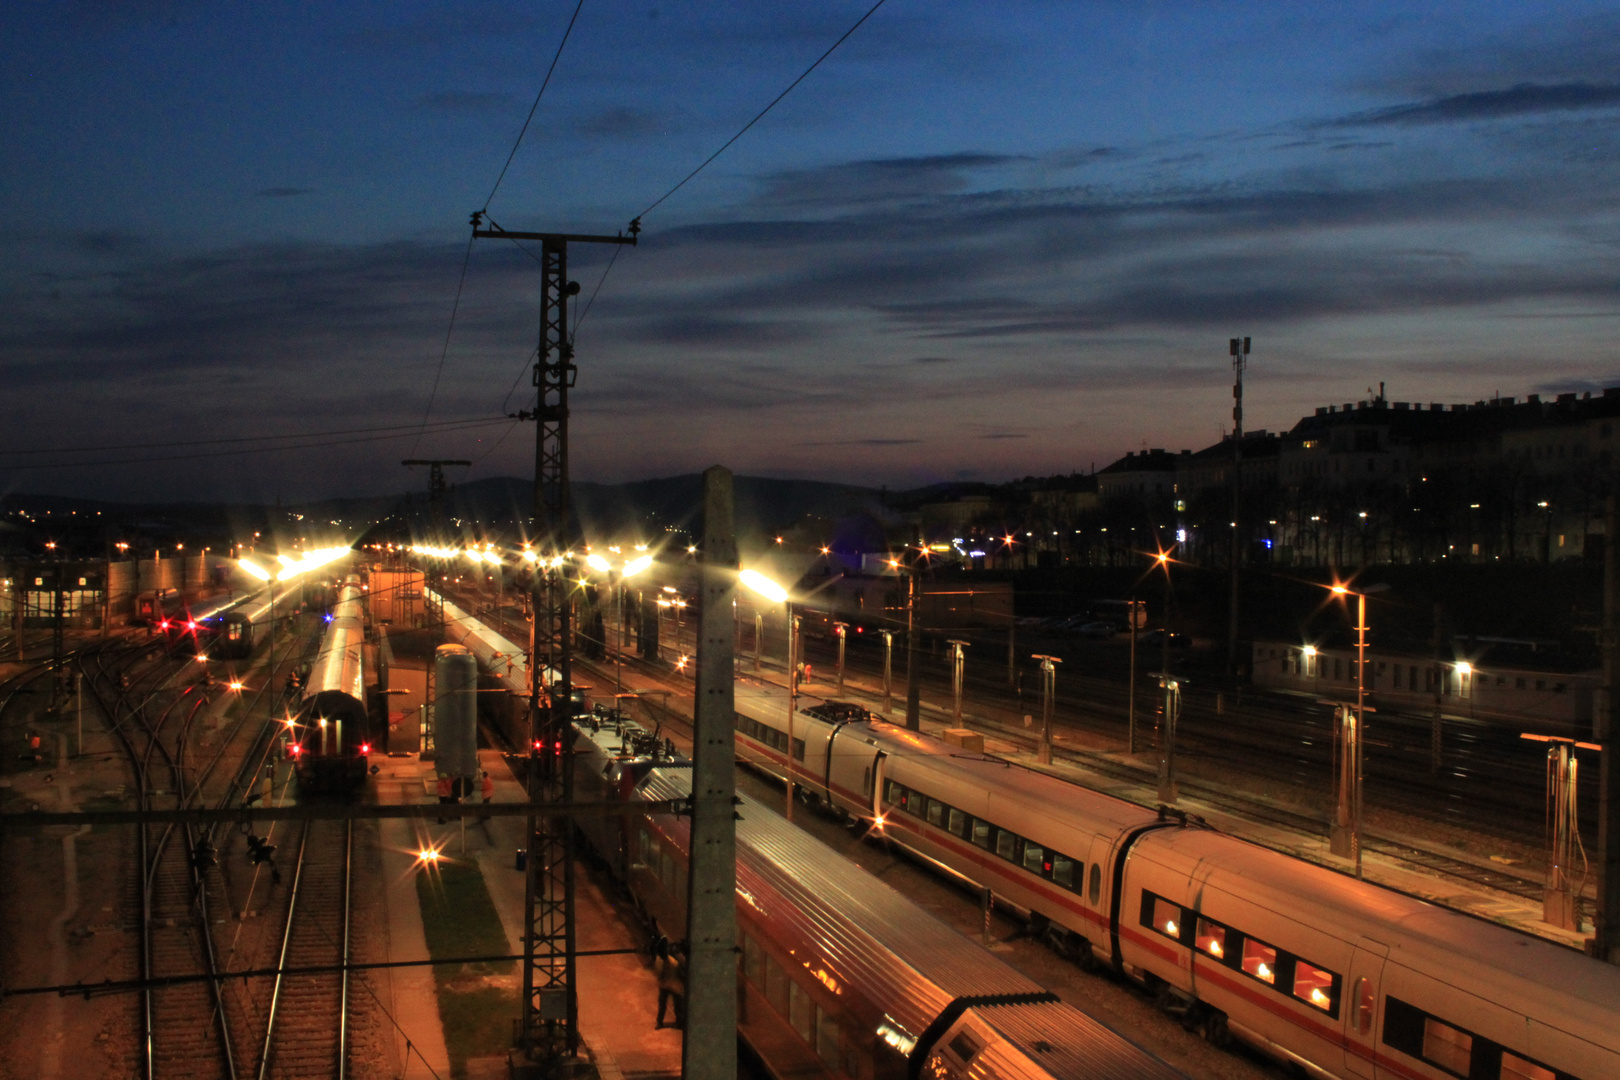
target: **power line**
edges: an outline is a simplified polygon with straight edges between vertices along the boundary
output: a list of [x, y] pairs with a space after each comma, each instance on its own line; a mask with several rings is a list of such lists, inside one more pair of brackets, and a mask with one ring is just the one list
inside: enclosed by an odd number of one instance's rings
[[623, 250], [622, 246], [616, 246], [602, 275], [587, 301], [583, 309], [576, 319], [573, 330], [569, 337], [570, 345], [574, 342], [580, 327], [587, 317], [598, 294], [601, 290], [618, 257], [619, 253]]
[[[463, 293], [472, 247], [473, 239], [470, 235], [467, 245], [445, 338], [429, 398], [422, 421], [422, 428], [426, 427], [436, 400], [436, 395], [446, 360], [453, 330], [459, 309], [459, 303]], [[414, 456], [422, 433], [418, 431], [417, 442], [413, 443], [409, 456]]]
[[563, 36], [559, 44], [529, 113], [515, 141], [512, 149], [483, 207], [486, 212], [513, 161], [547, 87], [583, 5], [583, 0], [579, 0]]
[[645, 216], [677, 192], [723, 153], [765, 115], [836, 50], [866, 21], [882, 6], [885, 0], [877, 0], [870, 9], [802, 73], [717, 150], [676, 184], [667, 192], [646, 208], [638, 218]]

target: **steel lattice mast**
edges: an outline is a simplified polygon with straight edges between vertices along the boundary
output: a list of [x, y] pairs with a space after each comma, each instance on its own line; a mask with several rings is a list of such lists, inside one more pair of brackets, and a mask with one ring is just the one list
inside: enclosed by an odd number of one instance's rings
[[[640, 222], [631, 222], [628, 235], [609, 236], [521, 232], [480, 228], [482, 213], [472, 215], [473, 237], [541, 242], [542, 298], [538, 353], [533, 375], [537, 393], [535, 413], [519, 412], [518, 418], [536, 420], [533, 543], [536, 558], [532, 583], [533, 634], [530, 661], [530, 707], [529, 796], [532, 806], [572, 802], [571, 675], [570, 583], [566, 556], [570, 537], [568, 470], [568, 393], [578, 375], [568, 331], [568, 304], [580, 287], [567, 278], [568, 242], [635, 244]], [[566, 812], [538, 813], [529, 819], [521, 1045], [528, 1055], [549, 1068], [577, 1055], [579, 1047], [575, 961], [574, 874], [571, 819]]]

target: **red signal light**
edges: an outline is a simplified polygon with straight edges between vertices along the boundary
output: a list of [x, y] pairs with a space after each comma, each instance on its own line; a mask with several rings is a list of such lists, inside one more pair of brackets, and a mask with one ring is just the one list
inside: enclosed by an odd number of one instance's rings
[[194, 631], [197, 627], [197, 623], [194, 621], [192, 621], [187, 624], [188, 628]]
[[160, 620], [159, 628], [165, 630], [169, 628], [169, 623], [166, 619], [161, 621]]
[[371, 750], [371, 743], [362, 743], [360, 746], [359, 751], [362, 756], [370, 755]]
[[296, 758], [303, 752], [303, 748], [301, 744], [297, 743], [293, 743], [288, 746], [288, 752], [289, 756]]

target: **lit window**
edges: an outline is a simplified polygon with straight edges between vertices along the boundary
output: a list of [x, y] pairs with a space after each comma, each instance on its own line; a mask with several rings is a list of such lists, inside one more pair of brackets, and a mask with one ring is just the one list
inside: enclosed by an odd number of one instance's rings
[[963, 811], [954, 808], [949, 811], [949, 820], [948, 825], [949, 831], [958, 836], [965, 836], [967, 817]]
[[946, 806], [940, 800], [934, 799], [930, 801], [927, 814], [927, 820], [932, 824], [938, 826], [942, 824], [945, 816]]
[[980, 819], [973, 819], [972, 842], [978, 846], [988, 849], [992, 842], [991, 834], [992, 830], [990, 824]]
[[1044, 856], [1044, 849], [1036, 844], [1026, 842], [1023, 854], [1023, 865], [1026, 870], [1039, 874], [1043, 872]]
[[1532, 1063], [1510, 1052], [1503, 1051], [1500, 1072], [1500, 1080], [1557, 1080], [1554, 1070]]
[[1075, 863], [1067, 857], [1053, 854], [1051, 858], [1051, 875], [1054, 882], [1066, 888], [1075, 888]]
[[1324, 1011], [1332, 1012], [1334, 1004], [1333, 997], [1334, 975], [1328, 971], [1298, 960], [1295, 964], [1293, 993], [1295, 997]]
[[1429, 1061], [1462, 1076], [1468, 1076], [1470, 1069], [1472, 1035], [1430, 1017], [1425, 1017], [1424, 1024], [1422, 1056]]
[[1277, 953], [1275, 949], [1253, 939], [1246, 939], [1244, 943], [1242, 969], [1248, 974], [1268, 984], [1275, 984]]
[[1006, 829], [998, 830], [996, 845], [997, 854], [1004, 859], [1015, 861], [1017, 857], [1016, 852], [1018, 837]]
[[1161, 898], [1154, 898], [1152, 924], [1155, 929], [1169, 937], [1179, 940], [1182, 926], [1182, 909], [1177, 905]]
[[1224, 960], [1226, 953], [1226, 927], [1200, 918], [1197, 925], [1196, 946], [1199, 950], [1213, 957]]

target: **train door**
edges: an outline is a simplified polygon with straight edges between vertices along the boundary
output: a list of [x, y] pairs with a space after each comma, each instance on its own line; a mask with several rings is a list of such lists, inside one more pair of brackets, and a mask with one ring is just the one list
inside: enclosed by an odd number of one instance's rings
[[1388, 1070], [1376, 1069], [1375, 1059], [1378, 1011], [1382, 978], [1388, 952], [1386, 944], [1362, 937], [1356, 947], [1342, 997], [1344, 1006], [1342, 1012], [1345, 1036], [1345, 1065], [1348, 1075], [1372, 1079], [1389, 1075]]

